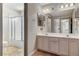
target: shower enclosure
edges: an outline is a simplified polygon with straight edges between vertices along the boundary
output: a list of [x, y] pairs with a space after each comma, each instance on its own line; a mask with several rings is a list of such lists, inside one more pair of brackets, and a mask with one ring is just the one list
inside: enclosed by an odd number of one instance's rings
[[9, 39], [12, 40], [23, 40], [24, 39], [23, 36], [23, 16], [18, 16], [14, 17], [8, 17], [8, 20], [9, 24], [8, 22], [9, 26]]
[[24, 54], [24, 4], [19, 3], [15, 3], [11, 4], [4, 3], [3, 6], [3, 55], [6, 56], [23, 56]]
[[[8, 17], [8, 40], [3, 40], [8, 42], [7, 43], [6, 46], [4, 43], [4, 48], [3, 52], [5, 52], [2, 54], [7, 55], [23, 55], [25, 53], [23, 52], [24, 46], [24, 34], [23, 29], [24, 31], [23, 26], [24, 28], [23, 21], [23, 16], [18, 16], [14, 17]], [[13, 52], [12, 53], [12, 51], [13, 51]]]

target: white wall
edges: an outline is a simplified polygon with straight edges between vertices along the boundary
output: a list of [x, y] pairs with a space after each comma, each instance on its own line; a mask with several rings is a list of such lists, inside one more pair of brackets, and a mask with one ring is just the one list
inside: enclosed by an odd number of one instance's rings
[[28, 6], [28, 55], [32, 55], [31, 54], [36, 48], [36, 37], [37, 25], [37, 4], [35, 4], [29, 3]]

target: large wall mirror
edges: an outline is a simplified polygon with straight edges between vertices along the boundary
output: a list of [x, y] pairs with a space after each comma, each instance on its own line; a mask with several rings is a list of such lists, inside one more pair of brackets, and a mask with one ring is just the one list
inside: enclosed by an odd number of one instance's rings
[[[46, 28], [42, 28], [46, 30], [46, 32], [51, 33], [60, 33], [73, 34], [79, 34], [79, 4], [73, 3], [74, 4], [68, 3], [69, 4], [63, 3], [64, 4], [60, 3], [54, 3], [56, 4], [53, 3], [51, 4], [47, 4], [47, 5], [42, 7], [42, 8], [44, 12], [43, 13], [43, 17], [45, 17], [45, 21], [44, 22], [45, 26], [44, 27]], [[46, 8], [47, 8], [47, 9], [46, 10]], [[49, 13], [49, 11], [50, 11], [50, 12]], [[48, 13], [47, 14], [47, 12], [48, 12]], [[42, 17], [42, 19], [43, 19], [43, 18]]]
[[[52, 33], [72, 33], [72, 28], [71, 27], [73, 26], [71, 25], [71, 19], [70, 18], [56, 18], [56, 19], [50, 19], [51, 20], [47, 19], [48, 21], [47, 21], [47, 25], [49, 25], [50, 24], [50, 26], [48, 26], [49, 28], [46, 29], [48, 30], [49, 33], [49, 29], [51, 28], [50, 32], [52, 32]], [[49, 21], [52, 21], [49, 23]], [[51, 24], [50, 23], [51, 23]]]

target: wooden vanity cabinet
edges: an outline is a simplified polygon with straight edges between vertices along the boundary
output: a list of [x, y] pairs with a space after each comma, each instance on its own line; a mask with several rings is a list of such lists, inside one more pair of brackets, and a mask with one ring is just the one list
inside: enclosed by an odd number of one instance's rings
[[69, 42], [69, 55], [72, 56], [79, 56], [79, 40], [77, 39], [70, 39]]
[[57, 54], [63, 56], [64, 55], [65, 56], [69, 56], [67, 55], [72, 56], [79, 56], [79, 39], [65, 38], [57, 37], [53, 37], [41, 36], [37, 36], [37, 49], [38, 49], [52, 53]]
[[57, 54], [58, 52], [58, 39], [56, 38], [48, 37], [48, 45], [49, 49], [48, 50], [49, 52]]
[[68, 55], [68, 40], [70, 39], [64, 38], [59, 38], [59, 54], [62, 55]]
[[37, 48], [41, 50], [48, 51], [48, 38], [43, 36], [38, 36], [37, 39]]

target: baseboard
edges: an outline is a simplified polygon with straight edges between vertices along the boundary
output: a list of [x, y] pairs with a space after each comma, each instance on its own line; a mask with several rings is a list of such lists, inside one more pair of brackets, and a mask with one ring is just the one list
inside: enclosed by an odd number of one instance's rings
[[35, 50], [28, 54], [28, 56], [32, 56], [37, 50], [36, 48]]

